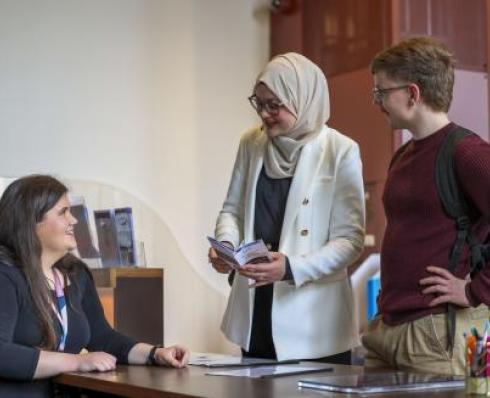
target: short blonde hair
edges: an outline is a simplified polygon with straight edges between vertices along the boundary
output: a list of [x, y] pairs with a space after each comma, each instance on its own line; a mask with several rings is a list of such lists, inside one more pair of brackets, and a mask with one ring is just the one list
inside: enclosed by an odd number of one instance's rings
[[419, 86], [423, 100], [432, 110], [448, 112], [453, 97], [454, 75], [454, 56], [443, 43], [431, 37], [413, 37], [405, 40], [377, 54], [371, 64], [372, 75], [382, 71], [391, 79], [409, 83], [414, 83]]

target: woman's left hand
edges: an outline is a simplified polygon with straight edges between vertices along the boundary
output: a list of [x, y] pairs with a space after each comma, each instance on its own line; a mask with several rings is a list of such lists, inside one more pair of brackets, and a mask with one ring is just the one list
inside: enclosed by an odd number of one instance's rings
[[155, 353], [155, 360], [158, 365], [175, 367], [176, 368], [182, 368], [186, 366], [189, 360], [190, 351], [187, 348], [179, 345], [175, 345], [168, 347], [158, 348]]
[[456, 277], [446, 269], [434, 266], [427, 267], [427, 271], [434, 275], [422, 279], [418, 282], [425, 287], [422, 291], [423, 294], [430, 295], [438, 295], [429, 304], [431, 307], [447, 303], [451, 303], [463, 307], [470, 307], [470, 304], [466, 295], [465, 288], [468, 281]]
[[286, 271], [286, 257], [284, 254], [277, 252], [270, 252], [273, 258], [271, 262], [267, 263], [248, 264], [246, 265], [238, 271], [240, 275], [250, 278], [257, 282], [252, 287], [258, 287], [273, 283], [274, 282], [282, 280]]

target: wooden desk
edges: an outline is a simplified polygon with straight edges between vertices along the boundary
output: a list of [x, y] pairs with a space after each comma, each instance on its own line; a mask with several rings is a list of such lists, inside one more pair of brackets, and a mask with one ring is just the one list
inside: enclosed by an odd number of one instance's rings
[[[86, 374], [76, 373], [60, 375], [54, 380], [59, 384], [77, 387], [87, 390], [107, 393], [122, 397], [145, 398], [178, 398], [182, 397], [225, 398], [257, 397], [262, 398], [317, 398], [323, 396], [345, 398], [351, 395], [315, 391], [310, 389], [298, 390], [297, 383], [298, 379], [319, 376], [319, 374], [289, 376], [270, 379], [254, 379], [204, 375], [206, 369], [200, 367], [190, 366], [184, 369], [175, 369], [139, 366], [118, 366], [116, 371], [105, 373], [92, 373]], [[405, 398], [461, 398], [465, 397], [464, 390], [450, 391], [446, 390], [437, 392], [427, 392], [387, 394], [368, 394], [373, 398], [386, 398], [390, 397]], [[354, 374], [362, 372], [362, 368], [353, 366], [333, 365], [335, 371], [324, 374]]]

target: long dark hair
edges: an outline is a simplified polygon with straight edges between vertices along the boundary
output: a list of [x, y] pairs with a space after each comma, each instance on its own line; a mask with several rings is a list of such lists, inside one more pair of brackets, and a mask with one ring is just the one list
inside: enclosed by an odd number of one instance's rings
[[[42, 220], [44, 216], [61, 198], [68, 191], [67, 187], [55, 178], [47, 175], [30, 175], [16, 180], [9, 185], [0, 199], [0, 256], [2, 260], [10, 265], [20, 268], [26, 279], [40, 322], [43, 339], [41, 343], [41, 348], [50, 349], [55, 349], [57, 338], [54, 327], [49, 288], [41, 266], [42, 247], [37, 235], [36, 226]], [[62, 271], [66, 279], [66, 269], [58, 266]]]

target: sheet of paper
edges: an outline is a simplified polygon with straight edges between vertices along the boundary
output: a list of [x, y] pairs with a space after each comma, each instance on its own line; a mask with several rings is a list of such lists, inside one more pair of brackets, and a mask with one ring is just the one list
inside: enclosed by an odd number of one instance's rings
[[272, 377], [308, 373], [314, 373], [323, 371], [327, 372], [333, 369], [324, 365], [319, 366], [317, 365], [276, 365], [274, 366], [264, 366], [248, 368], [244, 368], [229, 370], [211, 371], [206, 373], [206, 375], [217, 376], [230, 376], [235, 377], [258, 378]]
[[189, 361], [189, 365], [202, 366], [212, 366], [216, 364], [231, 364], [230, 366], [240, 361], [242, 357], [236, 356], [227, 355], [208, 353], [192, 353]]
[[269, 359], [246, 357], [225, 355], [221, 354], [199, 353], [193, 353], [188, 364], [196, 366], [202, 366], [211, 368], [226, 367], [246, 367], [287, 364], [296, 364], [300, 361], [292, 360], [288, 360], [280, 361]]

